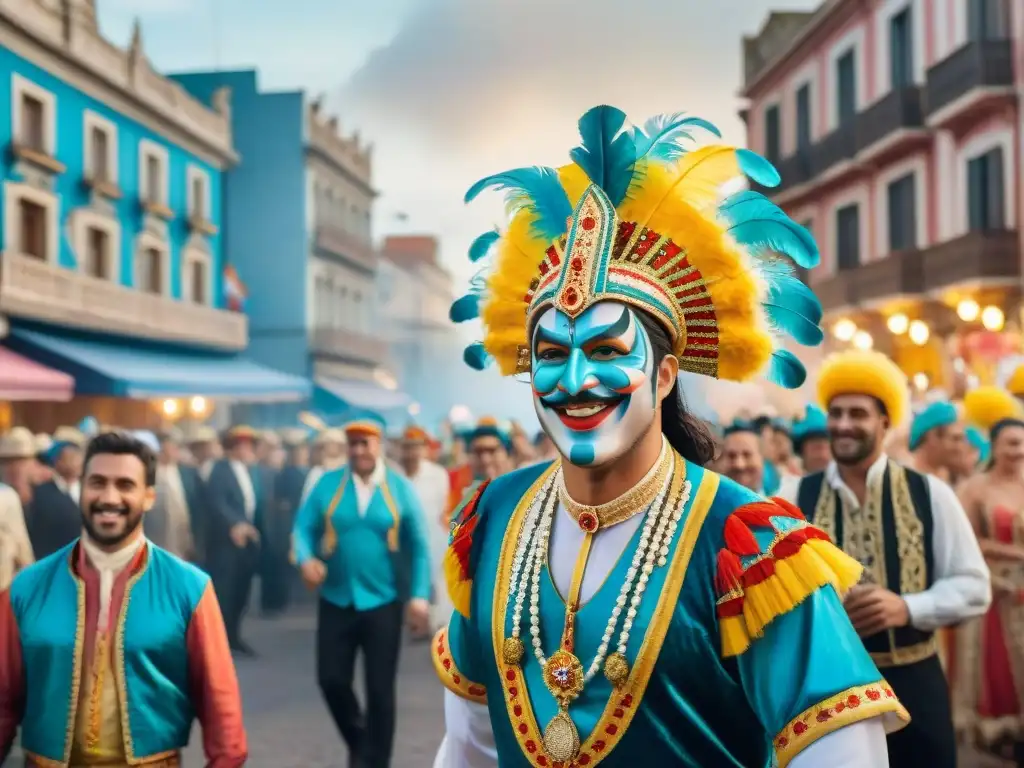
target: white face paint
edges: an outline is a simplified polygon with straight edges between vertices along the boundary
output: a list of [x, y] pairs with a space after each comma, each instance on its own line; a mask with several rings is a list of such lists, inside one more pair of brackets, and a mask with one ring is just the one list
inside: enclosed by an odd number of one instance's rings
[[601, 466], [625, 454], [649, 428], [655, 416], [657, 387], [651, 342], [633, 310], [625, 304], [605, 300], [594, 305], [574, 320], [554, 308], [547, 309], [536, 323], [531, 344], [534, 402], [539, 421], [561, 454], [577, 466]]

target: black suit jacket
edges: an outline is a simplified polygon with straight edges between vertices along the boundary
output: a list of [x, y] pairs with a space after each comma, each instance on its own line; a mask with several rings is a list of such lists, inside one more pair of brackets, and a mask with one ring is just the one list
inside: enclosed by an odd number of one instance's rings
[[29, 506], [29, 513], [26, 517], [29, 535], [36, 559], [41, 559], [59, 550], [73, 541], [81, 535], [82, 527], [82, 518], [79, 504], [60, 489], [52, 479], [38, 486], [34, 490], [32, 502]]

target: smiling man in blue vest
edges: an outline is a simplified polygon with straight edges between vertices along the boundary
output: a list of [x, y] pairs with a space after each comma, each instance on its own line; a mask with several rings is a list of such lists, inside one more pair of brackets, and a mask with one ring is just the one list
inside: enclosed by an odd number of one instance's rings
[[[332, 716], [349, 749], [351, 767], [358, 768], [385, 768], [390, 765], [395, 725], [395, 691], [403, 612], [412, 631], [423, 634], [429, 626], [430, 569], [424, 517], [417, 495], [408, 480], [387, 466], [382, 456], [383, 419], [368, 412], [351, 421], [344, 426], [349, 447], [349, 464], [323, 474], [298, 512], [293, 533], [295, 558], [307, 586], [318, 591], [317, 669], [319, 686]], [[356, 651], [363, 652], [367, 699], [365, 716], [352, 690]]]

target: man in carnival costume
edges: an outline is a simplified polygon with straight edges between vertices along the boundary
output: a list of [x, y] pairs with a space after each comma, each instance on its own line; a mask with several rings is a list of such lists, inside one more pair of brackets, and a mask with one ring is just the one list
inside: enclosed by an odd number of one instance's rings
[[[827, 416], [821, 408], [813, 404], [807, 404], [802, 418], [795, 420], [792, 431], [794, 449], [801, 462], [804, 473], [809, 474], [824, 470], [832, 459], [827, 430]], [[798, 481], [800, 478], [787, 478], [784, 484], [788, 481]]]
[[804, 477], [788, 500], [796, 502], [804, 516], [864, 566], [863, 580], [846, 596], [845, 609], [872, 657], [913, 718], [907, 728], [888, 737], [890, 764], [894, 768], [917, 765], [933, 768], [955, 768], [957, 759], [947, 685], [938, 654], [937, 629], [983, 614], [990, 601], [989, 573], [963, 508], [949, 485], [932, 475], [923, 475], [890, 459], [882, 449], [886, 431], [906, 418], [909, 404], [906, 376], [886, 355], [871, 351], [849, 351], [828, 356], [818, 374], [818, 398], [826, 410], [834, 459], [825, 470]]
[[472, 258], [496, 245], [495, 265], [480, 292], [455, 302], [452, 319], [482, 318], [486, 337], [466, 350], [466, 360], [479, 369], [492, 359], [504, 374], [530, 373], [537, 415], [562, 457], [553, 463], [527, 467], [481, 485], [458, 513], [445, 563], [456, 614], [432, 644], [435, 666], [446, 688], [447, 734], [437, 766], [704, 766], [746, 768], [886, 765], [885, 722], [896, 726], [905, 712], [863, 649], [842, 610], [839, 594], [858, 580], [861, 568], [803, 520], [794, 506], [771, 502], [702, 467], [711, 458], [712, 438], [684, 406], [676, 379], [680, 369], [722, 379], [744, 380], [767, 368], [782, 385], [798, 386], [806, 375], [794, 355], [773, 348], [772, 327], [808, 344], [821, 342], [820, 306], [814, 296], [774, 260], [778, 251], [809, 267], [819, 260], [812, 238], [762, 195], [744, 191], [721, 202], [719, 190], [743, 172], [762, 184], [778, 183], [777, 173], [763, 158], [721, 145], [683, 152], [692, 129], [716, 130], [699, 118], [663, 117], [633, 129], [618, 109], [598, 106], [579, 121], [583, 141], [564, 168], [525, 168], [486, 178], [469, 191], [469, 200], [488, 187], [508, 188], [514, 215], [506, 234], [487, 233], [473, 245]]
[[927, 405], [912, 418], [908, 439], [908, 447], [912, 455], [911, 466], [917, 471], [923, 474], [931, 474], [949, 483], [951, 479], [953, 465], [961, 452], [964, 439], [964, 428], [956, 408], [951, 402], [937, 401]]
[[752, 421], [736, 420], [723, 430], [721, 458], [721, 472], [735, 482], [761, 495], [765, 494], [765, 483], [767, 479], [767, 463], [762, 452], [762, 443], [759, 431]]

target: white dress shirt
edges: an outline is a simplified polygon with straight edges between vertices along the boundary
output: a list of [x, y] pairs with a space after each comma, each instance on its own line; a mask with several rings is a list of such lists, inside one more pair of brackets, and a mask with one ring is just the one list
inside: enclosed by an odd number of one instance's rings
[[240, 487], [244, 498], [244, 511], [247, 521], [252, 522], [254, 519], [256, 507], [256, 497], [252, 477], [250, 473], [249, 467], [240, 461], [230, 459], [229, 463]]
[[386, 464], [382, 459], [378, 459], [373, 471], [365, 480], [353, 472], [352, 477], [355, 488], [357, 500], [357, 510], [360, 517], [365, 517], [367, 510], [378, 487], [383, 484], [386, 478]]
[[[991, 603], [990, 574], [967, 515], [955, 493], [949, 485], [933, 475], [925, 475], [930, 496], [934, 524], [931, 544], [933, 559], [933, 583], [923, 592], [902, 595], [908, 609], [912, 626], [926, 632], [982, 615]], [[854, 516], [861, 511], [861, 503], [840, 476], [836, 463], [832, 460], [825, 471], [825, 480], [839, 495], [843, 508]], [[885, 453], [868, 469], [867, 484], [879, 483], [890, 459]], [[777, 495], [795, 504], [800, 480], [787, 478]]]
[[52, 478], [54, 483], [61, 491], [67, 495], [77, 504], [80, 500], [80, 481], [76, 480], [69, 483], [65, 479], [55, 473]]
[[[434, 763], [434, 768], [498, 768], [498, 758], [487, 706], [465, 700], [445, 689], [446, 734]], [[792, 768], [889, 768], [884, 724], [882, 718], [873, 718], [843, 727], [823, 737], [797, 755], [789, 764]], [[600, 589], [644, 519], [644, 515], [636, 515], [627, 521], [599, 531], [594, 536], [580, 590], [580, 598], [584, 603]], [[552, 581], [561, 595], [568, 594], [577, 555], [585, 534], [559, 503], [552, 524], [549, 561]]]
[[97, 547], [88, 537], [83, 535], [81, 542], [89, 562], [98, 572], [100, 580], [99, 610], [96, 631], [103, 632], [107, 630], [110, 616], [110, 603], [114, 581], [119, 573], [129, 564], [146, 540], [144, 537], [140, 536], [123, 548], [114, 552], [106, 552]]

